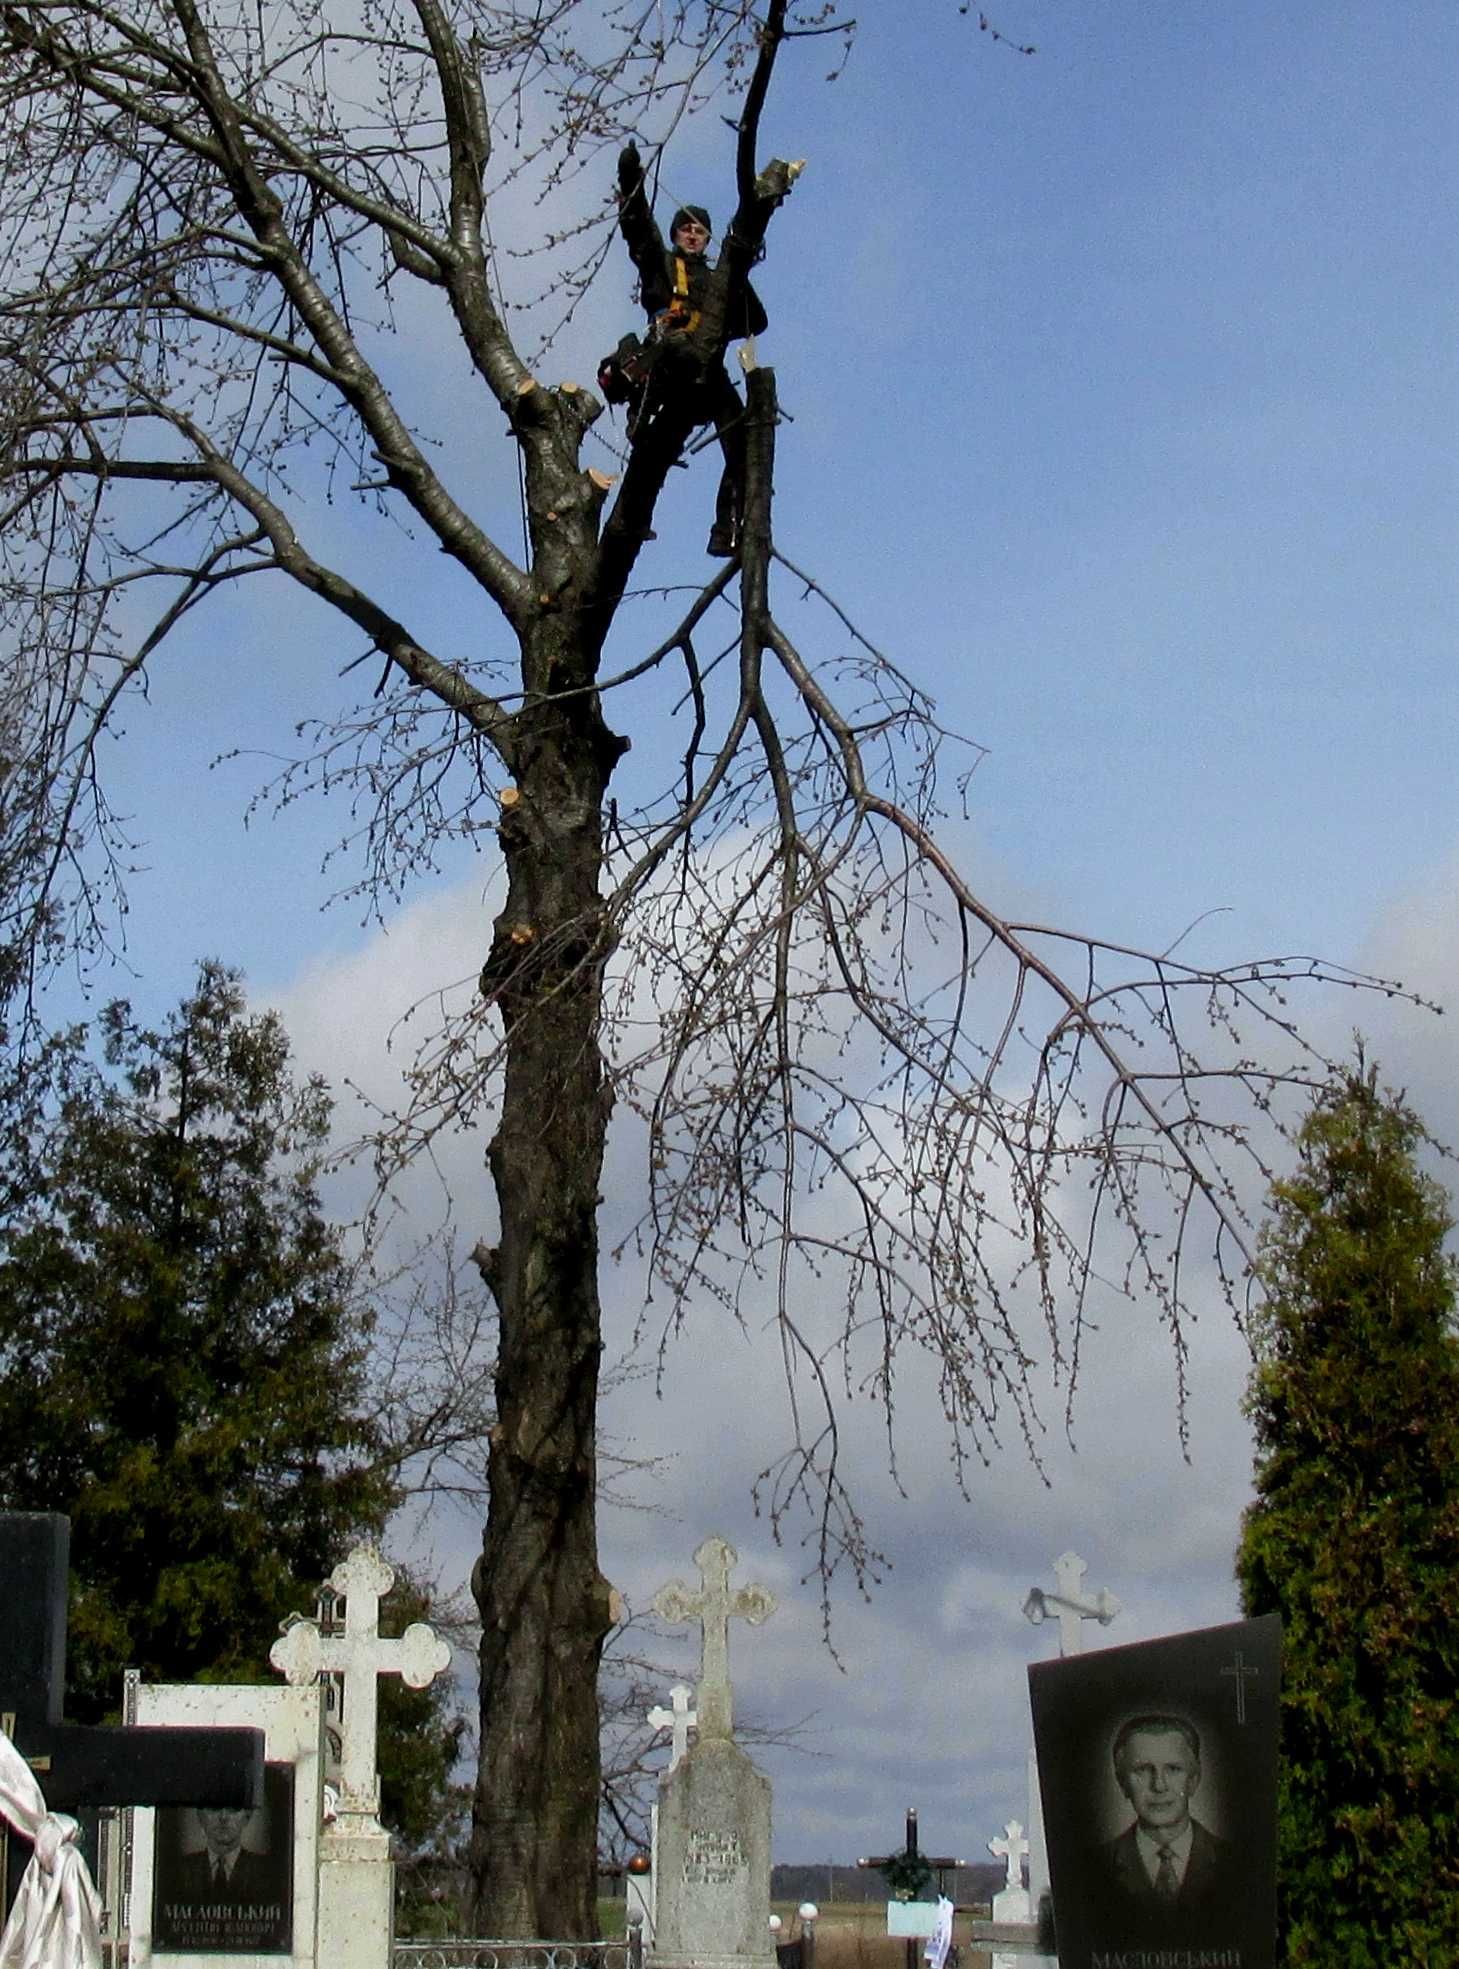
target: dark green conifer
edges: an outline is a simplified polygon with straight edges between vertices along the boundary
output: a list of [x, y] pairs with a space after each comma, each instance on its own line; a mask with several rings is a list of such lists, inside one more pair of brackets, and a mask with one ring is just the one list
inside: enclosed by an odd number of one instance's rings
[[[70, 1516], [72, 1573], [67, 1710], [76, 1722], [116, 1715], [126, 1666], [154, 1681], [277, 1682], [267, 1656], [285, 1615], [313, 1610], [321, 1584], [359, 1536], [379, 1537], [399, 1494], [393, 1456], [370, 1417], [379, 1394], [367, 1385], [370, 1314], [315, 1188], [331, 1107], [322, 1082], [294, 1080], [286, 1034], [275, 1015], [248, 1016], [237, 974], [205, 962], [193, 992], [158, 1032], [140, 1028], [120, 1001], [101, 1014], [106, 1070], [88, 1064], [83, 1030], [55, 1042], [39, 1070], [15, 1081], [0, 1121], [0, 1508], [60, 1510]], [[382, 1811], [410, 1857], [439, 1855], [459, 1835], [463, 1797], [449, 1782], [463, 1727], [441, 1682], [428, 1691], [389, 1689], [381, 1708]], [[429, 1612], [417, 1583], [405, 1580], [383, 1609], [387, 1632]]]
[[1356, 1071], [1315, 1106], [1301, 1133], [1298, 1171], [1277, 1184], [1258, 1269], [1265, 1296], [1248, 1404], [1256, 1429], [1256, 1500], [1247, 1511], [1237, 1569], [1247, 1614], [1281, 1613], [1284, 1627], [1278, 1917], [1286, 1963], [1348, 1969], [1453, 1963], [1459, 1956], [1459, 1343], [1455, 1333], [1455, 1269], [1443, 1246], [1452, 1221], [1443, 1191], [1415, 1165], [1423, 1127], [1402, 1101], [1382, 1093], [1360, 1057]]

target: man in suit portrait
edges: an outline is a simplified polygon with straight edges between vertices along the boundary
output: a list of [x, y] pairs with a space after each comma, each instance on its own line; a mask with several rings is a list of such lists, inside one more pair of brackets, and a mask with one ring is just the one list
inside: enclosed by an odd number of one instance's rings
[[1240, 1877], [1233, 1848], [1192, 1815], [1191, 1803], [1201, 1784], [1201, 1746], [1197, 1730], [1182, 1716], [1154, 1713], [1127, 1718], [1115, 1737], [1112, 1754], [1116, 1779], [1135, 1816], [1132, 1825], [1100, 1849], [1103, 1895], [1108, 1911], [1127, 1931], [1173, 1940], [1197, 1940], [1230, 1925], [1239, 1899]]
[[205, 1843], [202, 1848], [182, 1856], [174, 1887], [180, 1900], [251, 1906], [278, 1898], [276, 1870], [267, 1855], [243, 1843], [251, 1812], [221, 1807], [198, 1807], [195, 1815]]
[[157, 1811], [153, 1875], [152, 1948], [155, 1955], [289, 1954], [292, 1943], [292, 1881], [293, 1859], [291, 1774], [286, 1766], [266, 1765], [264, 1803], [253, 1811], [220, 1807], [165, 1807]]

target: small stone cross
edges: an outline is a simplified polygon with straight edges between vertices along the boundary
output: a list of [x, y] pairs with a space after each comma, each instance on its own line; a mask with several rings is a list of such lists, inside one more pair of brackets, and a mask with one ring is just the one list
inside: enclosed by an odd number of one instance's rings
[[764, 1586], [750, 1584], [730, 1592], [729, 1575], [738, 1560], [738, 1552], [723, 1539], [713, 1535], [702, 1542], [693, 1556], [703, 1584], [697, 1593], [677, 1580], [662, 1588], [653, 1601], [654, 1612], [672, 1625], [698, 1620], [702, 1626], [702, 1653], [698, 1700], [699, 1739], [732, 1737], [732, 1693], [728, 1669], [728, 1624], [731, 1617], [743, 1617], [756, 1626], [775, 1611], [776, 1599]]
[[324, 1635], [316, 1621], [302, 1617], [292, 1622], [270, 1651], [270, 1661], [292, 1685], [305, 1684], [324, 1672], [342, 1676], [340, 1812], [374, 1816], [378, 1809], [377, 1738], [377, 1677], [388, 1673], [399, 1674], [409, 1687], [424, 1688], [450, 1665], [450, 1647], [427, 1623], [412, 1623], [399, 1639], [382, 1639], [379, 1634], [379, 1603], [394, 1584], [395, 1574], [372, 1543], [359, 1544], [329, 1577], [330, 1589], [345, 1600], [344, 1632]]
[[671, 1753], [668, 1770], [675, 1769], [685, 1754], [688, 1746], [688, 1731], [698, 1725], [698, 1714], [689, 1707], [691, 1692], [687, 1685], [677, 1684], [670, 1691], [672, 1709], [666, 1710], [659, 1704], [647, 1711], [647, 1722], [657, 1730], [668, 1728], [672, 1730]]
[[1061, 1555], [1052, 1563], [1059, 1589], [1053, 1594], [1036, 1587], [1030, 1589], [1023, 1606], [1026, 1617], [1036, 1624], [1050, 1617], [1058, 1618], [1060, 1632], [1060, 1653], [1062, 1657], [1078, 1655], [1082, 1649], [1082, 1621], [1093, 1619], [1107, 1626], [1121, 1610], [1121, 1602], [1104, 1587], [1093, 1599], [1081, 1592], [1082, 1581], [1087, 1569], [1086, 1563], [1072, 1550]]
[[988, 1840], [988, 1850], [996, 1857], [1005, 1860], [1006, 1872], [1005, 1885], [1010, 1888], [1022, 1888], [1022, 1860], [1029, 1850], [1029, 1841], [1024, 1837], [1022, 1824], [1014, 1818], [1006, 1823], [1003, 1836]]

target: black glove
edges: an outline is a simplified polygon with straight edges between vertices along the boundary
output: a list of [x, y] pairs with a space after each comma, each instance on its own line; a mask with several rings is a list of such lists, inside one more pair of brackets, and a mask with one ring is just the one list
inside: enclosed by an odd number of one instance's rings
[[621, 195], [626, 197], [641, 187], [644, 179], [642, 160], [635, 144], [630, 142], [620, 151], [617, 169], [618, 183]]

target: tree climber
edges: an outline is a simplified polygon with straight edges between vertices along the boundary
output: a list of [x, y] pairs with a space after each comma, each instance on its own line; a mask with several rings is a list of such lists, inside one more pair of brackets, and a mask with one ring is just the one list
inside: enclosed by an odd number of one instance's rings
[[643, 166], [637, 147], [629, 143], [618, 157], [619, 224], [638, 274], [640, 299], [649, 318], [652, 358], [641, 399], [629, 421], [630, 442], [637, 444], [662, 417], [691, 415], [693, 424], [714, 423], [724, 460], [707, 550], [712, 557], [731, 558], [737, 553], [744, 498], [745, 460], [744, 407], [723, 363], [727, 340], [755, 336], [769, 325], [763, 306], [747, 280], [732, 284], [722, 257], [712, 265], [705, 254], [713, 230], [708, 212], [701, 206], [683, 206], [674, 214], [667, 248], [654, 220], [645, 191]]

